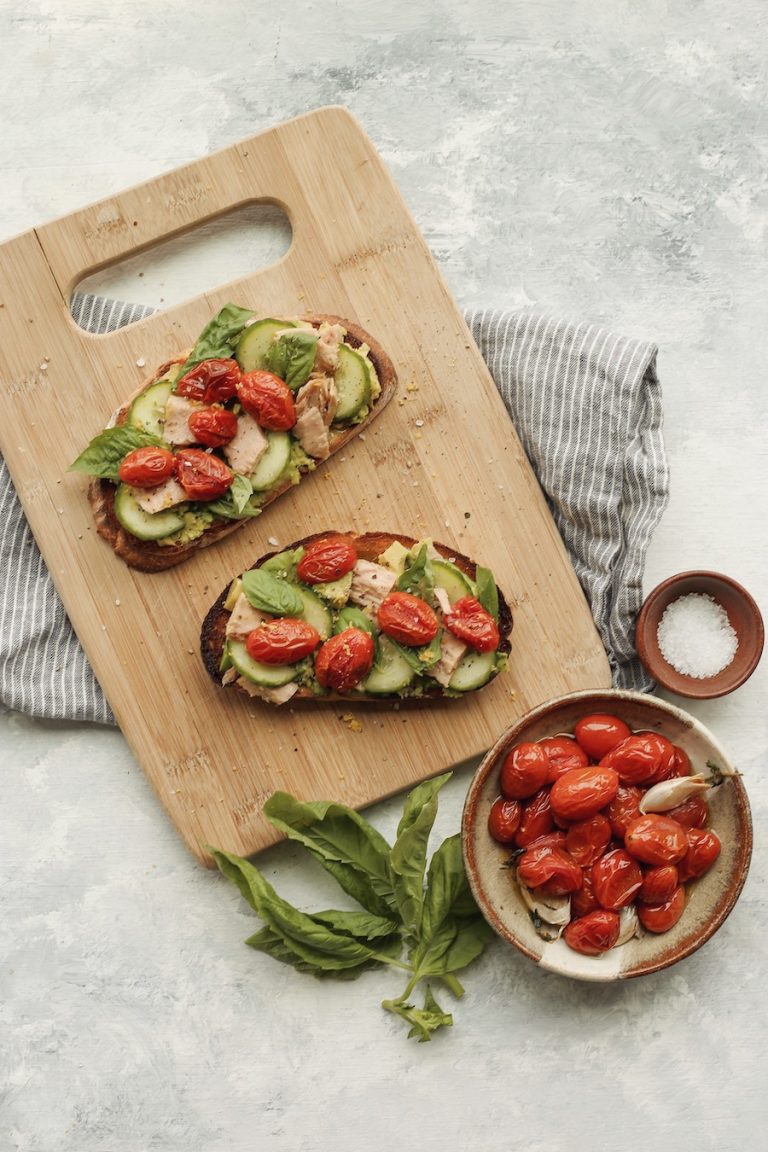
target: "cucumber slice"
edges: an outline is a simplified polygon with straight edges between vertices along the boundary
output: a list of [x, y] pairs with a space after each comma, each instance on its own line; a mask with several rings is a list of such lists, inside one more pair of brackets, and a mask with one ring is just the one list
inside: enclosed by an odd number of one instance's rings
[[245, 678], [262, 687], [279, 687], [293, 680], [299, 671], [297, 664], [279, 665], [269, 665], [253, 660], [248, 653], [244, 642], [229, 640], [228, 645], [228, 650], [232, 665]]
[[235, 357], [244, 373], [265, 369], [267, 353], [277, 332], [297, 325], [290, 321], [267, 318], [258, 321], [246, 327], [237, 345]]
[[379, 639], [379, 648], [378, 657], [368, 677], [360, 686], [363, 692], [373, 695], [386, 695], [399, 692], [406, 688], [415, 678], [416, 672], [387, 637], [382, 635]]
[[364, 358], [358, 353], [345, 344], [339, 344], [339, 364], [334, 376], [338, 399], [334, 423], [350, 421], [370, 402], [371, 392], [371, 384], [368, 366]]
[[166, 405], [172, 389], [172, 381], [167, 378], [162, 378], [149, 386], [134, 400], [127, 414], [127, 423], [159, 437], [163, 435]]
[[266, 434], [268, 443], [266, 451], [262, 455], [250, 477], [254, 490], [259, 491], [264, 491], [272, 487], [286, 469], [290, 461], [292, 441], [289, 432], [279, 432], [271, 431]]
[[487, 683], [494, 673], [496, 666], [496, 652], [481, 653], [470, 649], [461, 659], [449, 683], [449, 689], [463, 692], [478, 689]]
[[330, 636], [332, 628], [332, 616], [330, 610], [314, 592], [302, 585], [295, 585], [295, 589], [302, 598], [304, 605], [303, 617], [304, 621], [316, 629], [320, 635], [322, 640], [326, 640]]
[[433, 560], [432, 563], [435, 585], [446, 591], [451, 604], [453, 604], [462, 597], [474, 595], [473, 585], [463, 572], [455, 565], [449, 562], [441, 560]]
[[127, 485], [118, 485], [115, 495], [114, 505], [115, 515], [123, 527], [133, 535], [142, 540], [158, 540], [170, 535], [184, 527], [184, 517], [173, 508], [152, 514], [146, 512], [139, 506]]

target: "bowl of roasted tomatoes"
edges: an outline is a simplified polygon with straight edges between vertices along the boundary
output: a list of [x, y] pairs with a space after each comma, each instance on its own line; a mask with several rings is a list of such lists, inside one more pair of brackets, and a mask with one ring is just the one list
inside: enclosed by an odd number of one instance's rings
[[642, 694], [615, 690], [578, 692], [549, 701], [530, 711], [502, 734], [479, 765], [465, 800], [462, 829], [465, 865], [473, 894], [485, 918], [499, 935], [545, 969], [577, 979], [600, 981], [630, 978], [659, 971], [687, 957], [713, 936], [735, 905], [745, 881], [752, 851], [752, 819], [742, 779], [713, 735], [694, 718], [674, 705]]

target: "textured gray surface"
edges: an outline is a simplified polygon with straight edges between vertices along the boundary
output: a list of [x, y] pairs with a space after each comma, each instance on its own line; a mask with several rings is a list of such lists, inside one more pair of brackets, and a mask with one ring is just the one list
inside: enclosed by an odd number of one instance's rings
[[[382, 152], [461, 305], [503, 305], [528, 300], [659, 342], [672, 478], [672, 500], [652, 545], [645, 585], [688, 566], [714, 568], [742, 580], [768, 609], [765, 509], [768, 333], [765, 325], [768, 117], [765, 8], [758, 0], [596, 3], [534, 2], [351, 4], [196, 4], [10, 3], [0, 0], [0, 234], [3, 238], [322, 103], [349, 105]], [[664, 974], [614, 989], [575, 985], [543, 974], [496, 943], [468, 976], [453, 1031], [422, 1047], [407, 1041], [376, 1003], [394, 990], [388, 978], [372, 975], [352, 985], [318, 985], [253, 953], [241, 943], [255, 923], [226, 882], [199, 869], [183, 849], [119, 734], [87, 726], [44, 724], [9, 713], [0, 718], [4, 795], [0, 811], [3, 876], [0, 892], [0, 1149], [70, 1152], [351, 1149], [410, 1144], [540, 1152], [657, 1145], [692, 1152], [761, 1146], [768, 1118], [764, 1092], [766, 868], [763, 830], [768, 817], [766, 667], [731, 698], [690, 707], [718, 736], [745, 773], [756, 825], [756, 851], [748, 884], [733, 915], [704, 950]], [[277, 848], [263, 858], [268, 874], [290, 897], [313, 904], [332, 897], [291, 847]], [[190, 291], [182, 256], [174, 271], [127, 273], [136, 300], [179, 299]], [[455, 831], [469, 774], [464, 769], [444, 793], [439, 832]], [[397, 801], [377, 806], [371, 814], [385, 833], [397, 823]], [[238, 259], [255, 260], [262, 247], [248, 239]], [[222, 279], [212, 254], [203, 267]]]

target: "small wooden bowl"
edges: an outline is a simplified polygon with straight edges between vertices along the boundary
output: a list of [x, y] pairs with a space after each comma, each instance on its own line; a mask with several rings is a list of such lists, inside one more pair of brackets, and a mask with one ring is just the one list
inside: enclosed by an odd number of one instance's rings
[[489, 811], [498, 794], [501, 764], [513, 744], [571, 731], [580, 718], [591, 713], [610, 713], [625, 721], [632, 730], [658, 731], [689, 754], [695, 771], [707, 772], [706, 763], [709, 759], [726, 771], [733, 768], [722, 748], [704, 726], [676, 706], [643, 694], [615, 690], [577, 692], [558, 698], [533, 709], [502, 734], [481, 762], [470, 785], [463, 811], [462, 840], [465, 865], [472, 892], [485, 919], [502, 938], [546, 970], [577, 979], [605, 982], [658, 972], [689, 956], [713, 936], [735, 906], [748, 872], [752, 848], [752, 821], [746, 792], [738, 776], [729, 779], [709, 793], [710, 826], [723, 843], [719, 858], [705, 875], [687, 885], [686, 909], [674, 928], [663, 934], [646, 933], [599, 956], [584, 956], [570, 949], [562, 939], [546, 942], [538, 934], [508, 863], [514, 848], [494, 842], [487, 829]]
[[[636, 650], [643, 665], [656, 682], [670, 691], [687, 698], [708, 699], [725, 695], [740, 687], [750, 676], [759, 662], [764, 647], [764, 627], [760, 610], [751, 595], [739, 584], [727, 576], [706, 571], [689, 571], [670, 577], [655, 588], [646, 599], [637, 617], [635, 633]], [[695, 678], [677, 671], [662, 655], [657, 636], [659, 624], [667, 607], [678, 598], [691, 593], [710, 595], [725, 611], [738, 639], [738, 647], [732, 662], [716, 675], [705, 678]]]

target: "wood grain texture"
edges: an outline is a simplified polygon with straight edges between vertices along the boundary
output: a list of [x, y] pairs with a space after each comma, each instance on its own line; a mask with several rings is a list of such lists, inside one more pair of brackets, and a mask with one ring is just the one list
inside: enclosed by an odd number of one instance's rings
[[[260, 814], [264, 800], [278, 787], [308, 799], [335, 798], [361, 808], [492, 744], [501, 729], [528, 708], [560, 692], [610, 684], [607, 661], [576, 578], [493, 382], [405, 206], [370, 142], [346, 110], [328, 107], [8, 242], [0, 254], [0, 444], [47, 565], [124, 734], [189, 848], [206, 863], [205, 843], [250, 855], [278, 838]], [[398, 372], [401, 392], [364, 436], [244, 529], [176, 570], [150, 575], [130, 571], [96, 535], [85, 496], [85, 480], [67, 471], [69, 464], [151, 366], [189, 345], [212, 314], [229, 299], [267, 313], [336, 312], [356, 320], [382, 341]], [[220, 586], [270, 548], [269, 537], [284, 543], [332, 525], [362, 531], [382, 529], [438, 538], [492, 568], [514, 612], [513, 649], [508, 672], [472, 698], [411, 712], [375, 706], [360, 712], [363, 732], [351, 731], [340, 708], [282, 712], [212, 690], [197, 651], [200, 621]], [[72, 323], [66, 306], [71, 289], [85, 273], [255, 198], [282, 205], [294, 228], [291, 249], [276, 265], [105, 337], [85, 334]]]

